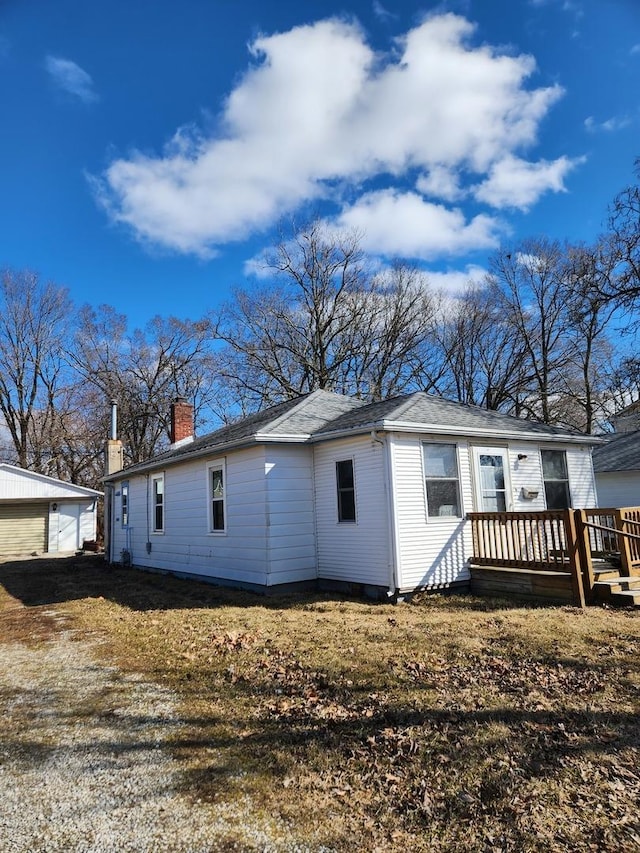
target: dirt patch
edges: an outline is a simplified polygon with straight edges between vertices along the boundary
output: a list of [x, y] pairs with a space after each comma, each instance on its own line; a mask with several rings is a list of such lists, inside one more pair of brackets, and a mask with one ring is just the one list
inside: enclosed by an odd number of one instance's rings
[[178, 695], [168, 688], [105, 663], [100, 654], [100, 641], [70, 629], [71, 614], [41, 606], [32, 610], [13, 603], [1, 612], [5, 643], [0, 644], [0, 716], [3, 730], [0, 757], [0, 847], [4, 853], [91, 851], [95, 853], [161, 851], [261, 851], [300, 850], [283, 821], [255, 812], [248, 797], [218, 806], [197, 802], [181, 793], [183, 767], [172, 752], [186, 731]]

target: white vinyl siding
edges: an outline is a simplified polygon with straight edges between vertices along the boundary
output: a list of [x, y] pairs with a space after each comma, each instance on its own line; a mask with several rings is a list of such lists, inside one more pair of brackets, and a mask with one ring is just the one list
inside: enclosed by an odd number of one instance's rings
[[[422, 449], [424, 436], [394, 434], [390, 441], [393, 471], [393, 488], [395, 497], [398, 574], [398, 587], [407, 590], [422, 587], [442, 587], [453, 582], [469, 580], [467, 560], [471, 552], [470, 526], [463, 517], [441, 516], [428, 518]], [[469, 448], [466, 442], [443, 436], [436, 439], [445, 443], [454, 443], [457, 447], [460, 481], [460, 512], [464, 515], [473, 508], [471, 472], [469, 462]]]
[[[264, 448], [259, 447], [228, 454], [225, 462], [226, 484], [226, 533], [222, 536], [212, 536], [209, 531], [209, 502], [208, 467], [215, 459], [190, 460], [167, 468], [165, 472], [165, 536], [149, 535], [152, 530], [151, 474], [148, 485], [145, 475], [130, 476], [130, 519], [128, 544], [123, 530], [116, 525], [113, 551], [114, 559], [119, 560], [121, 550], [129, 548], [134, 565], [258, 585], [267, 585], [267, 550]], [[146, 542], [151, 543], [151, 551], [147, 552]]]
[[4, 505], [0, 504], [0, 554], [23, 554], [46, 551], [47, 546], [47, 532], [48, 504], [15, 503]]
[[605, 472], [596, 474], [596, 479], [598, 499], [598, 505], [603, 508], [640, 506], [640, 472], [636, 471], [628, 472]]
[[591, 453], [588, 448], [571, 447], [566, 450], [569, 481], [572, 503], [575, 508], [593, 507], [597, 505], [595, 482]]
[[[314, 446], [315, 485], [318, 553], [318, 577], [326, 579], [388, 587], [390, 583], [390, 561], [388, 497], [385, 490], [385, 463], [383, 446], [368, 435], [320, 443]], [[336, 461], [353, 459], [357, 518], [355, 523], [339, 523], [338, 516], [336, 485]]]
[[317, 575], [313, 490], [312, 449], [307, 446], [274, 446], [266, 446], [265, 476], [266, 484], [269, 585], [314, 580]]

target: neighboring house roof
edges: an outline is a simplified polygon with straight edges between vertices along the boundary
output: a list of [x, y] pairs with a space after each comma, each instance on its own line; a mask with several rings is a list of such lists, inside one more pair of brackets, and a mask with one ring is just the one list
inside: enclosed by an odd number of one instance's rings
[[414, 393], [368, 404], [356, 399], [321, 390], [276, 405], [188, 443], [159, 454], [149, 461], [139, 463], [105, 478], [106, 483], [126, 475], [164, 467], [188, 458], [194, 458], [254, 444], [278, 441], [299, 443], [325, 441], [334, 438], [376, 430], [412, 431], [427, 434], [444, 434], [488, 438], [508, 438], [551, 441], [556, 440], [596, 444], [600, 439], [567, 429], [526, 420], [472, 406], [457, 403], [421, 392]]
[[593, 464], [595, 473], [640, 471], [640, 429], [632, 432], [621, 433], [612, 437], [603, 445], [593, 450]]
[[102, 492], [73, 484], [6, 463], [0, 463], [0, 501], [27, 500], [59, 500], [79, 498], [94, 498], [103, 494]]

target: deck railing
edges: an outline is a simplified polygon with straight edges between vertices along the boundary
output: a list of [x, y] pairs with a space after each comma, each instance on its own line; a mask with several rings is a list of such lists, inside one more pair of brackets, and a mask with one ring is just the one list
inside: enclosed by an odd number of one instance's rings
[[473, 546], [472, 564], [481, 567], [507, 568], [544, 572], [563, 572], [569, 574], [574, 603], [582, 605], [593, 597], [596, 570], [606, 563], [618, 568], [622, 577], [640, 573], [640, 507], [554, 510], [531, 512], [480, 512], [467, 514], [471, 522]]
[[579, 511], [583, 517], [583, 523], [588, 531], [589, 552], [592, 559], [607, 559], [619, 562], [621, 574], [627, 576], [634, 574], [640, 569], [640, 507], [626, 507], [622, 508], [609, 508], [587, 509]]
[[593, 587], [588, 579], [589, 571], [583, 560], [585, 528], [578, 530], [576, 525], [575, 510], [549, 510], [535, 512], [484, 512], [468, 514], [472, 529], [473, 550], [472, 565], [481, 566], [545, 571], [566, 572], [572, 589], [574, 601], [583, 607], [585, 602], [585, 585], [583, 577], [586, 568], [588, 591]]

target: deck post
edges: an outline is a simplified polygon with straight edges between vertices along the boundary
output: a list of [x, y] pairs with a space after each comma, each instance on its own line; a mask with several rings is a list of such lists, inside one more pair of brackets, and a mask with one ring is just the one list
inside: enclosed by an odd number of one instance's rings
[[621, 564], [620, 569], [620, 574], [629, 577], [632, 575], [631, 566], [632, 568], [631, 546], [629, 538], [624, 535], [627, 527], [626, 523], [626, 519], [621, 508], [616, 508], [614, 512], [614, 523], [616, 528], [622, 535], [617, 536]]
[[578, 537], [576, 527], [575, 511], [568, 509], [563, 511], [566, 538], [567, 540], [569, 561], [571, 574], [571, 582], [574, 600], [574, 604], [583, 608], [585, 607], [585, 600], [582, 569], [581, 550], [579, 546]]
[[595, 578], [592, 559], [588, 528], [586, 524], [587, 517], [585, 509], [574, 510], [574, 519], [576, 538], [578, 551], [582, 572], [584, 596], [589, 603], [593, 602], [594, 598]]

